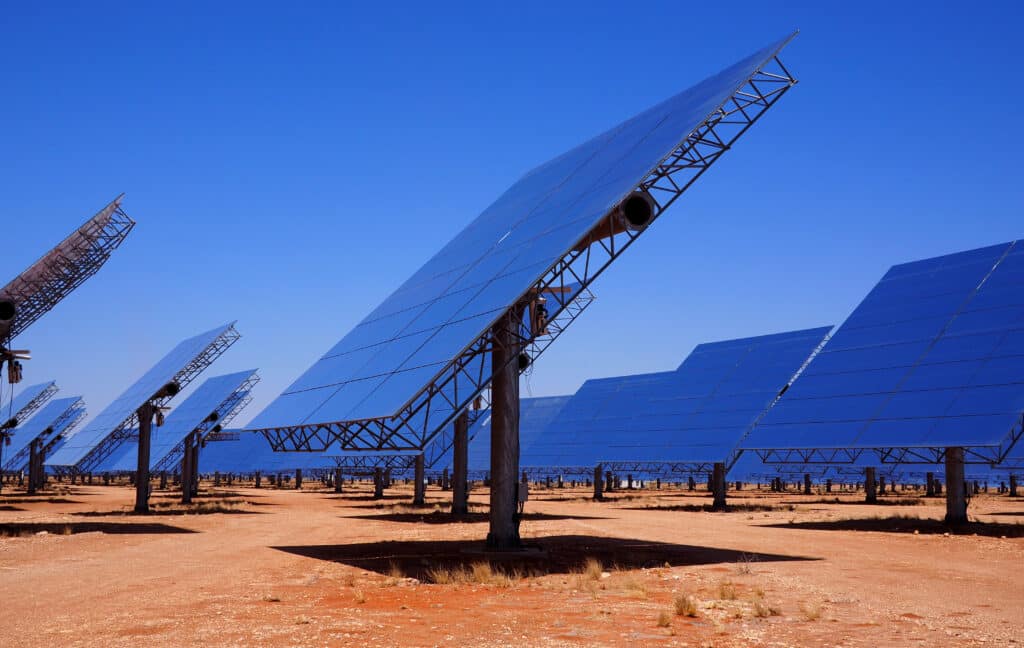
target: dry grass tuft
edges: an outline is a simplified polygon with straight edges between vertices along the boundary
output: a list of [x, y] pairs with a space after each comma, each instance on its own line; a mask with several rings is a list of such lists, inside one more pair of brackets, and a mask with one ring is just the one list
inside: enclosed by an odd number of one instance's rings
[[579, 573], [586, 578], [595, 581], [599, 581], [604, 570], [601, 562], [593, 558], [587, 559]]
[[262, 600], [265, 602], [276, 603], [276, 602], [280, 602], [281, 600], [278, 596], [269, 594], [264, 596]]
[[735, 584], [728, 580], [724, 580], [719, 583], [718, 589], [719, 599], [724, 600], [736, 600], [738, 596], [737, 590]]
[[671, 627], [672, 615], [665, 611], [659, 613], [657, 620], [657, 626], [663, 628]]
[[804, 602], [800, 606], [801, 615], [805, 621], [815, 621], [820, 619], [823, 611], [822, 606], [819, 602]]
[[357, 604], [361, 605], [366, 603], [366, 597], [364, 592], [360, 589], [354, 592], [354, 600]]
[[489, 562], [478, 562], [471, 565], [468, 569], [464, 567], [439, 567], [428, 570], [427, 577], [433, 584], [446, 585], [470, 584], [491, 585], [502, 587], [509, 587], [522, 578], [522, 573], [515, 571], [508, 573], [493, 569]]
[[405, 574], [396, 562], [390, 562], [389, 569], [387, 575], [393, 579], [401, 579], [405, 578]]
[[639, 598], [646, 598], [648, 593], [647, 585], [639, 579], [632, 575], [629, 575], [621, 581], [620, 586], [632, 596]]
[[676, 616], [684, 616], [694, 618], [698, 616], [698, 607], [696, 599], [692, 595], [681, 593], [676, 596], [674, 600], [674, 608]]
[[741, 575], [748, 575], [752, 573], [752, 563], [755, 562], [755, 555], [744, 553], [740, 555], [736, 565], [736, 572]]
[[355, 585], [356, 579], [355, 574], [347, 570], [341, 577], [341, 584], [346, 587], [351, 587]]

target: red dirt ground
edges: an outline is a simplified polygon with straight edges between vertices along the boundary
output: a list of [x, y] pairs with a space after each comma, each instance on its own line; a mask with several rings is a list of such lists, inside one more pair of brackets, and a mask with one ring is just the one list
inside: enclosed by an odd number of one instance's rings
[[[500, 559], [455, 585], [432, 583], [491, 560], [478, 549], [486, 532], [484, 488], [473, 490], [474, 514], [457, 522], [441, 512], [450, 495], [430, 488], [427, 509], [410, 508], [411, 488], [399, 485], [382, 501], [372, 501], [368, 485], [348, 486], [341, 496], [309, 486], [304, 491], [226, 487], [205, 490], [199, 504], [183, 510], [171, 492], [154, 493], [155, 515], [129, 515], [134, 491], [122, 486], [56, 486], [50, 493], [32, 497], [6, 486], [0, 500], [0, 645], [163, 645], [576, 646], [607, 645], [726, 646], [1008, 646], [1024, 640], [1024, 500], [985, 494], [971, 501], [972, 526], [951, 534], [937, 522], [945, 511], [941, 500], [889, 495], [885, 505], [865, 506], [850, 494], [839, 504], [820, 495], [774, 494], [749, 490], [729, 494], [733, 510], [724, 514], [699, 511], [709, 497], [672, 489], [618, 492], [609, 502], [593, 503], [584, 489], [533, 490], [522, 535], [542, 551], [517, 561]], [[695, 616], [676, 615], [673, 602], [679, 596], [691, 596]], [[599, 560], [601, 568], [585, 574], [585, 560]]]

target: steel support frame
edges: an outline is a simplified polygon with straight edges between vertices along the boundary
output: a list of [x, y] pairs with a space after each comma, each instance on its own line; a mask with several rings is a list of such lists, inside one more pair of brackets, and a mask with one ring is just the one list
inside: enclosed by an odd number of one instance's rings
[[[49, 449], [51, 439], [50, 435], [55, 431], [59, 431], [58, 436], [68, 433], [84, 420], [86, 413], [83, 399], [79, 398], [61, 414], [42, 432], [36, 438], [41, 442], [40, 450], [44, 452]], [[30, 453], [30, 448], [28, 445], [5, 462], [3, 470], [7, 472], [17, 472], [27, 465]]]
[[[90, 472], [99, 465], [121, 444], [135, 435], [133, 431], [138, 425], [137, 414], [134, 410], [126, 419], [101, 441], [75, 466], [52, 466], [59, 474], [84, 473]], [[177, 383], [182, 390], [241, 337], [232, 324], [175, 374], [172, 381]], [[150, 401], [157, 407], [162, 407], [174, 397], [170, 396]]]
[[[16, 317], [6, 336], [0, 340], [0, 348], [6, 347], [12, 339], [22, 332], [92, 275], [96, 273], [136, 224], [120, 207], [119, 200], [115, 200], [98, 214], [85, 223], [46, 255], [0, 290], [0, 295], [13, 301], [17, 307]], [[31, 271], [41, 264], [45, 264], [36, 274]]]
[[[255, 373], [251, 375], [210, 413], [217, 413], [217, 419], [213, 421], [207, 420], [202, 421], [192, 432], [198, 432], [200, 440], [205, 440], [211, 430], [218, 425], [222, 427], [227, 426], [245, 407], [252, 400], [251, 391], [260, 380], [259, 376]], [[154, 472], [173, 471], [180, 464], [183, 457], [187, 438], [177, 445], [155, 465]]]
[[[422, 450], [436, 434], [445, 432], [452, 420], [488, 387], [494, 367], [488, 372], [483, 371], [492, 346], [490, 328], [471, 344], [393, 417], [260, 429], [276, 451], [322, 451], [334, 444], [345, 450]], [[652, 223], [694, 183], [751, 126], [796, 82], [777, 57], [773, 57], [749, 79], [629, 192], [646, 191], [655, 202]], [[592, 298], [588, 290], [592, 282], [647, 229], [616, 233], [609, 227], [608, 236], [580, 249], [574, 246], [509, 308], [518, 309], [532, 295], [554, 295], [556, 299], [548, 301], [559, 305], [549, 324], [548, 335], [534, 335], [528, 330], [520, 334], [524, 348], [532, 363], [543, 351], [585, 308]], [[566, 303], [557, 298], [567, 287], [579, 285], [578, 297]], [[580, 238], [581, 242], [602, 231], [600, 224]], [[431, 416], [431, 410], [442, 409], [435, 418]], [[443, 408], [433, 407], [435, 398]]]

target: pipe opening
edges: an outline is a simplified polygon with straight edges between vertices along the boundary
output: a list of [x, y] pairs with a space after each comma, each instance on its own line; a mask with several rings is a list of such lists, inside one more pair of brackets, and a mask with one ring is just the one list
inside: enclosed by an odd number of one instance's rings
[[650, 223], [654, 214], [654, 203], [650, 196], [645, 192], [638, 192], [633, 193], [622, 202], [620, 206], [620, 213], [625, 225], [632, 230], [638, 230], [643, 228]]
[[0, 322], [7, 322], [13, 319], [16, 313], [16, 307], [13, 302], [6, 300], [0, 300]]

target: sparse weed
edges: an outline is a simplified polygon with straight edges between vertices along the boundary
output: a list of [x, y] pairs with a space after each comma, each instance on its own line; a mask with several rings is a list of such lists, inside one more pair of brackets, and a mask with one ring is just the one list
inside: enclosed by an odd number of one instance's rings
[[282, 600], [278, 596], [269, 594], [263, 597], [262, 601], [273, 603], [279, 602]]
[[696, 599], [692, 595], [681, 593], [676, 596], [674, 600], [674, 608], [676, 616], [684, 616], [694, 618], [698, 616], [698, 607]]
[[671, 614], [665, 611], [661, 611], [657, 618], [657, 626], [659, 627], [666, 628], [671, 626], [672, 616]]
[[360, 589], [355, 591], [354, 596], [354, 602], [360, 605], [366, 603], [366, 597], [364, 592]]
[[755, 562], [755, 556], [743, 552], [739, 557], [736, 568], [737, 573], [741, 575], [748, 575], [752, 573], [752, 563]]

